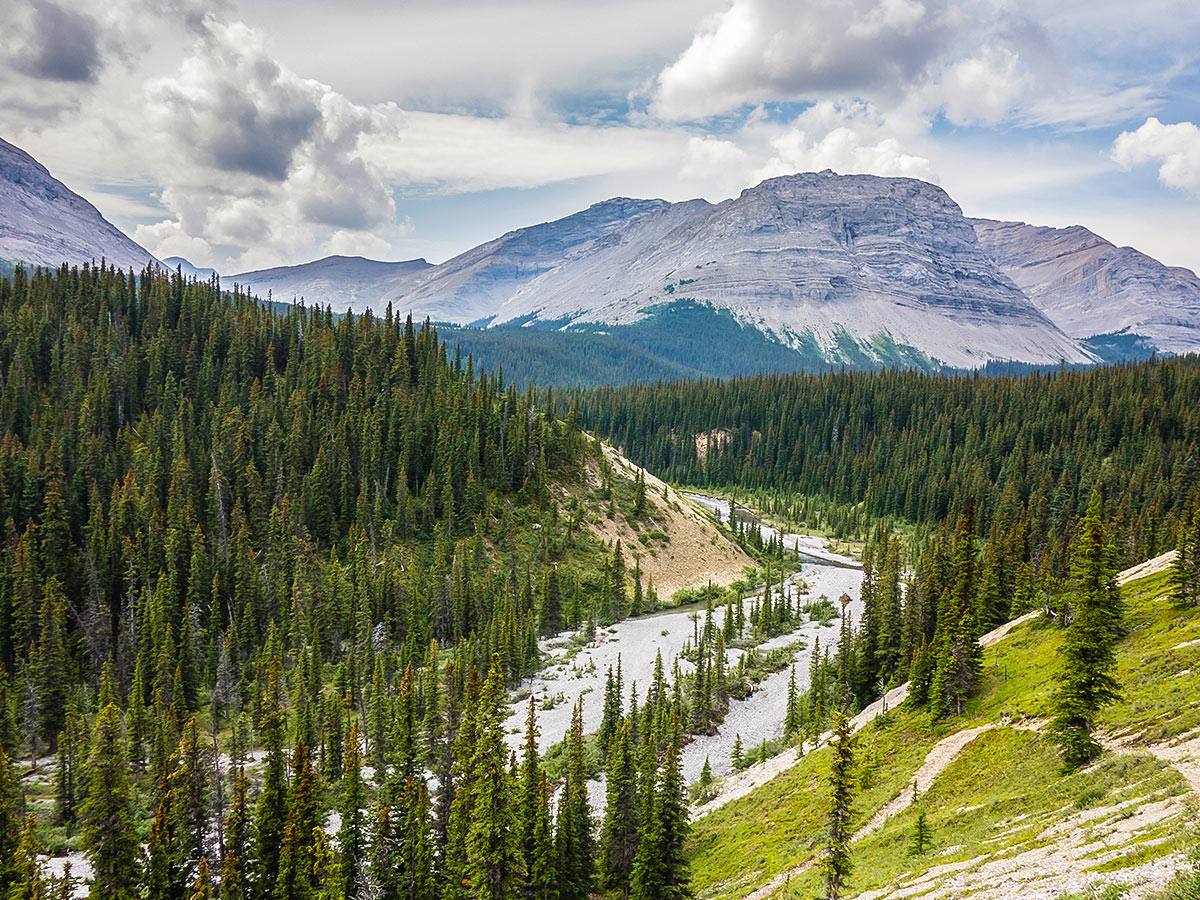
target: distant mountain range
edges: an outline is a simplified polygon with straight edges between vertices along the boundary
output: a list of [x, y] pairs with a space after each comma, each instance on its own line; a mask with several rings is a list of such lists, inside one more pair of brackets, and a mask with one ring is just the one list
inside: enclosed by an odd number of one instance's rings
[[1186, 268], [1168, 266], [1132, 248], [1116, 246], [1081, 226], [1060, 229], [978, 219], [972, 221], [982, 249], [1055, 324], [1072, 338], [1094, 340], [1102, 336], [1139, 338], [1145, 346], [1171, 353], [1196, 352], [1200, 347], [1200, 278]]
[[[1169, 267], [1129, 247], [1119, 248], [1081, 227], [1059, 229], [968, 218], [940, 187], [914, 179], [837, 175], [828, 171], [770, 179], [720, 204], [613, 198], [565, 218], [512, 231], [436, 266], [420, 259], [392, 263], [339, 255], [300, 265], [241, 273], [223, 278], [267, 300], [328, 305], [338, 312], [385, 308], [455, 326], [446, 336], [484, 364], [556, 382], [576, 368], [581, 381], [733, 374], [746, 371], [898, 366], [969, 369], [1011, 363], [1029, 365], [1082, 364], [1155, 352], [1182, 353], [1200, 350], [1200, 279], [1186, 269]], [[0, 258], [47, 265], [103, 257], [124, 267], [155, 261], [22, 151], [0, 140]], [[209, 278], [215, 274], [175, 256], [162, 262], [190, 277]]]

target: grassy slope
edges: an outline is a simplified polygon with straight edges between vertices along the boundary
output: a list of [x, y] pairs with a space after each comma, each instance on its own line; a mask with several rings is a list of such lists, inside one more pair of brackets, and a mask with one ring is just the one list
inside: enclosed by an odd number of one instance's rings
[[[1145, 753], [1107, 754], [1096, 767], [1063, 777], [1052, 745], [1037, 732], [1004, 725], [980, 735], [962, 751], [918, 802], [854, 845], [853, 894], [917, 876], [934, 866], [1015, 856], [1048, 843], [1047, 829], [1070, 819], [1096, 816], [1095, 827], [1131, 813], [1106, 809], [1133, 800], [1143, 803], [1188, 793], [1187, 785], [1174, 769]], [[813, 859], [822, 839], [828, 752], [817, 751], [756, 792], [717, 811], [696, 824], [689, 847], [697, 896], [739, 898], [790, 868]], [[1052, 628], [1026, 625], [986, 652], [982, 688], [963, 716], [931, 729], [923, 714], [903, 709], [864, 729], [857, 740], [865, 785], [856, 802], [859, 825], [908, 784], [931, 746], [953, 731], [987, 723], [1020, 725], [1048, 716], [1055, 660], [1061, 634]], [[1180, 649], [1177, 645], [1200, 638], [1200, 610], [1178, 611], [1165, 599], [1165, 573], [1132, 583], [1124, 589], [1131, 632], [1118, 650], [1119, 672], [1126, 698], [1103, 713], [1102, 727], [1135, 745], [1153, 743], [1195, 729], [1200, 719], [1200, 644]], [[1142, 862], [1178, 850], [1185, 822], [1177, 815], [1131, 835], [1088, 867], [1100, 872]], [[935, 834], [934, 852], [915, 859], [904, 853], [920, 805], [925, 807]], [[819, 877], [816, 868], [795, 873], [777, 897], [815, 896]]]

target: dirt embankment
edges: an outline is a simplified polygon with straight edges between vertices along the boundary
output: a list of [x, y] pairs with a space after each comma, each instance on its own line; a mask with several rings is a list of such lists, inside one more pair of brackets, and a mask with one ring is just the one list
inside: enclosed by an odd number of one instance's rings
[[[648, 511], [642, 533], [662, 532], [667, 541], [651, 536], [648, 544], [643, 543], [630, 523], [618, 512], [611, 519], [602, 513], [596, 522], [588, 523], [591, 530], [605, 542], [620, 540], [630, 555], [637, 553], [640, 558], [643, 575], [652, 580], [660, 599], [666, 601], [678, 590], [703, 586], [709, 582], [724, 586], [743, 576], [743, 567], [755, 565], [749, 556], [721, 533], [712, 522], [674, 489], [647, 471], [643, 470], [645, 479]], [[603, 444], [603, 450], [617, 477], [633, 481], [640, 469], [609, 445]], [[599, 467], [589, 466], [589, 481], [594, 488], [600, 484]]]

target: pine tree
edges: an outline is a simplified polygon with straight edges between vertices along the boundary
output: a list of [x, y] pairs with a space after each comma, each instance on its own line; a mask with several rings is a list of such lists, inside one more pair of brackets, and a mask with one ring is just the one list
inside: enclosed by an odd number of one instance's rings
[[550, 787], [545, 772], [541, 771], [539, 775], [539, 802], [536, 822], [533, 833], [531, 856], [527, 858], [527, 871], [526, 894], [530, 900], [557, 900], [558, 896], [550, 807]]
[[467, 831], [467, 848], [468, 866], [476, 900], [514, 900], [521, 884], [523, 868], [512, 816], [514, 809], [511, 796], [512, 789], [506, 764], [507, 755], [503, 738], [504, 688], [500, 657], [494, 653], [490, 670], [480, 696], [477, 739], [472, 761], [475, 798], [473, 814]]
[[698, 780], [698, 782], [702, 796], [707, 796], [715, 781], [708, 756], [707, 755]]
[[832, 753], [830, 775], [830, 799], [827, 817], [828, 829], [826, 844], [821, 863], [827, 900], [836, 900], [841, 897], [852, 868], [849, 850], [851, 834], [849, 826], [853, 815], [852, 800], [853, 738], [848, 718], [839, 710], [833, 712], [832, 737], [829, 745]]
[[676, 738], [669, 742], [660, 774], [657, 778], [652, 772], [643, 785], [642, 819], [632, 873], [630, 896], [633, 900], [685, 900], [691, 896], [689, 871], [683, 849], [689, 826]]
[[913, 827], [912, 835], [907, 850], [907, 856], [921, 856], [928, 852], [932, 845], [932, 830], [928, 823], [927, 811], [922, 807], [919, 811]]
[[20, 794], [12, 762], [4, 749], [0, 746], [0, 898], [6, 897], [15, 876], [13, 865], [20, 840], [21, 823]]
[[282, 696], [282, 671], [278, 658], [272, 658], [269, 665], [266, 689], [261, 696], [259, 734], [266, 755], [255, 816], [255, 870], [253, 874], [254, 900], [265, 900], [273, 895], [279, 876], [280, 856], [288, 810], [288, 805], [284, 750], [284, 737], [286, 718]]
[[138, 842], [134, 831], [131, 788], [128, 781], [124, 739], [120, 711], [115, 704], [109, 704], [98, 715], [94, 728], [87, 770], [88, 794], [82, 809], [84, 823], [83, 842], [93, 867], [91, 896], [99, 900], [134, 900], [139, 894]]
[[[12, 859], [6, 861], [11, 867], [10, 885], [4, 900], [49, 900], [49, 887], [43, 874], [39, 856], [45, 853], [45, 848], [40, 841], [34, 816], [30, 813], [27, 817]], [[99, 897], [113, 897], [123, 900], [136, 897], [136, 893], [131, 890], [119, 893], [99, 893]], [[92, 888], [93, 894], [97, 889], [95, 882]]]
[[69, 671], [69, 660], [66, 648], [66, 603], [61, 584], [57, 578], [51, 578], [46, 584], [42, 604], [42, 624], [40, 637], [32, 658], [41, 733], [50, 741], [53, 750], [65, 724], [67, 695], [72, 680]]
[[1072, 617], [1064, 640], [1054, 699], [1055, 714], [1050, 725], [1051, 737], [1059, 744], [1065, 770], [1074, 770], [1096, 758], [1102, 749], [1092, 734], [1095, 716], [1103, 706], [1120, 698], [1120, 686], [1115, 677], [1115, 644], [1122, 629], [1120, 600], [1116, 593], [1110, 547], [1100, 517], [1099, 494], [1094, 491], [1073, 552], [1072, 566], [1074, 597]]
[[1193, 607], [1200, 603], [1200, 507], [1192, 513], [1187, 528], [1181, 530], [1176, 557], [1172, 562], [1171, 573], [1172, 599], [1177, 605], [1187, 608]]
[[[529, 702], [523, 751], [517, 785], [517, 805], [516, 820], [519, 836], [521, 855], [527, 873], [532, 873], [538, 856], [542, 849], [539, 844], [542, 780], [542, 772], [537, 744], [538, 732], [534, 699], [531, 695]], [[527, 893], [532, 891], [531, 885]]]
[[560, 897], [564, 900], [586, 900], [591, 889], [594, 871], [594, 853], [591, 815], [588, 801], [584, 755], [582, 703], [581, 697], [573, 712], [572, 724], [567, 736], [568, 754], [567, 771], [561, 794], [556, 835], [556, 849], [559, 871], [558, 876]]
[[366, 792], [362, 777], [362, 764], [361, 745], [358, 719], [351, 723], [344, 748], [341, 811], [341, 824], [338, 834], [338, 844], [341, 856], [340, 874], [343, 880], [342, 896], [347, 900], [356, 900], [360, 895], [360, 885], [366, 853], [367, 842], [364, 809], [366, 805]]
[[220, 900], [246, 900], [247, 895], [245, 887], [246, 875], [250, 868], [250, 851], [248, 783], [244, 767], [240, 767], [233, 781], [231, 801], [224, 828], [225, 847], [221, 863]]
[[627, 897], [637, 843], [639, 808], [637, 802], [637, 770], [627, 722], [622, 719], [618, 724], [608, 755], [606, 774], [606, 803], [600, 841], [601, 883], [606, 890], [620, 890]]
[[664, 759], [655, 812], [659, 823], [658, 852], [662, 869], [662, 887], [659, 896], [664, 900], [686, 900], [692, 896], [690, 885], [690, 872], [683, 849], [690, 829], [688, 822], [689, 817], [684, 792], [678, 732], [668, 746]]
[[293, 779], [290, 792], [289, 805], [279, 852], [278, 875], [271, 895], [274, 900], [307, 900], [314, 897], [320, 886], [313, 881], [313, 864], [316, 848], [313, 836], [321, 833], [322, 820], [319, 813], [320, 795], [319, 777], [314, 768], [306, 746], [301, 742], [294, 748], [292, 759]]
[[795, 678], [795, 665], [792, 664], [789, 680], [784, 725], [784, 736], [787, 741], [794, 741], [801, 734], [802, 721], [801, 706]]

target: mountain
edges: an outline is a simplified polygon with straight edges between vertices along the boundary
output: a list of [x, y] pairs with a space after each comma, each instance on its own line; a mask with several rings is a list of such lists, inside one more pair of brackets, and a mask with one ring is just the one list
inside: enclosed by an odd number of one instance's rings
[[770, 340], [829, 361], [891, 363], [899, 356], [972, 369], [998, 359], [1038, 364], [1091, 362], [1091, 355], [1057, 328], [981, 250], [972, 226], [955, 203], [937, 186], [913, 179], [837, 175], [828, 171], [773, 178], [724, 203], [614, 200], [557, 222], [519, 230], [443, 263], [394, 301], [399, 308], [461, 324], [490, 315], [490, 325], [515, 324], [594, 328], [638, 323], [683, 300], [728, 313]]
[[174, 256], [165, 258], [163, 262], [171, 271], [180, 270], [185, 278], [196, 278], [202, 281], [206, 281], [215, 276], [219, 276], [216, 270], [210, 267], [197, 267], [183, 257]]
[[978, 219], [972, 221], [981, 246], [1034, 303], [1067, 334], [1079, 340], [1104, 335], [1140, 337], [1145, 345], [1173, 353], [1195, 352], [1200, 349], [1200, 279], [1188, 269], [1166, 265], [1131, 247], [1118, 247], [1080, 225], [1067, 228], [1038, 227], [1023, 223]]
[[654, 212], [673, 220], [683, 204], [671, 205], [664, 201], [614, 198], [562, 219], [517, 230], [474, 248], [436, 267], [411, 288], [397, 292], [390, 299], [434, 320], [463, 324], [496, 319], [498, 312], [532, 282], [555, 271], [575, 271], [606, 248], [620, 244], [629, 228]]
[[141, 269], [156, 259], [105, 219], [94, 206], [53, 177], [46, 168], [24, 151], [0, 138], [0, 258], [29, 264], [56, 267], [65, 262], [76, 264], [102, 259], [121, 268]]
[[433, 267], [424, 259], [390, 262], [334, 255], [308, 263], [240, 273], [226, 280], [248, 290], [264, 300], [270, 295], [277, 303], [304, 299], [310, 304], [328, 305], [338, 312], [354, 309], [360, 311], [369, 307], [382, 312], [388, 295], [406, 289], [421, 273]]

